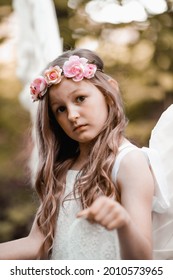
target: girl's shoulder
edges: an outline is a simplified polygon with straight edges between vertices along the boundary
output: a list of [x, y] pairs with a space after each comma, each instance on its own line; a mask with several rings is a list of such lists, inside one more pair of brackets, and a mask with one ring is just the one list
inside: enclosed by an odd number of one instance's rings
[[112, 177], [114, 182], [116, 181], [118, 170], [119, 172], [120, 164], [122, 160], [129, 152], [134, 151], [140, 151], [141, 149], [137, 147], [137, 146], [133, 144], [129, 141], [128, 140], [124, 140], [122, 144], [119, 147], [117, 156], [116, 156], [112, 171]]

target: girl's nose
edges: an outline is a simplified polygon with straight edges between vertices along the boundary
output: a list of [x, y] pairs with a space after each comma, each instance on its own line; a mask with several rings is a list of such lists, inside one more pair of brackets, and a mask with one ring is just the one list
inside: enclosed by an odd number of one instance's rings
[[76, 119], [80, 118], [78, 117], [80, 116], [78, 111], [77, 108], [73, 108], [75, 107], [68, 109], [68, 119], [73, 122], [77, 120]]

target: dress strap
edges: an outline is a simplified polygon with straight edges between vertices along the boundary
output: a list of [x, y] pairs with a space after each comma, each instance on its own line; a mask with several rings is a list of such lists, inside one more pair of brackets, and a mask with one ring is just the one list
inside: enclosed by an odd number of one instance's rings
[[114, 165], [112, 171], [112, 178], [113, 182], [116, 182], [117, 176], [119, 170], [120, 164], [122, 160], [126, 154], [133, 150], [138, 150], [139, 148], [131, 143], [129, 142], [122, 144], [119, 148], [118, 153], [116, 157]]
[[150, 148], [144, 147], [142, 147], [141, 150], [145, 155], [148, 160], [149, 165], [154, 179], [155, 184], [155, 188], [153, 200], [153, 211], [158, 213], [162, 213], [166, 212], [170, 205], [168, 197], [169, 195], [167, 191], [167, 184], [165, 174], [164, 174], [162, 162], [160, 157], [156, 150]]

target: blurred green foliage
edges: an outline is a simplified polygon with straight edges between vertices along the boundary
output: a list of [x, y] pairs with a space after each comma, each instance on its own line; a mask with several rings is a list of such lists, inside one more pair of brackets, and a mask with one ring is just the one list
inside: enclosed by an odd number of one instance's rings
[[[19, 92], [20, 87], [17, 80], [4, 80], [0, 80], [0, 241], [6, 241], [11, 239], [18, 238], [28, 233], [30, 224], [33, 219], [33, 215], [35, 211], [37, 203], [34, 197], [34, 193], [31, 189], [28, 170], [27, 162], [30, 151], [30, 119], [29, 115], [20, 104], [17, 97], [17, 92]], [[13, 95], [9, 95], [9, 91], [13, 91]]]
[[36, 210], [37, 203], [33, 193], [30, 188], [30, 185], [22, 178], [18, 179], [14, 177], [13, 179], [8, 177], [4, 180], [1, 179], [0, 184], [1, 185], [0, 190], [0, 241], [7, 241], [12, 239], [19, 238], [28, 234], [31, 224], [33, 220], [33, 215]]
[[12, 0], [0, 0], [0, 6], [12, 6]]
[[[6, 177], [7, 174], [4, 173], [5, 170], [10, 170], [10, 175], [8, 172], [8, 177], [14, 177], [14, 175], [18, 176], [18, 173], [16, 173], [16, 169], [15, 162], [13, 161], [16, 155], [16, 151], [18, 154], [18, 158], [20, 158], [19, 154], [22, 154], [22, 150], [24, 147], [24, 143], [22, 146], [23, 137], [24, 139], [23, 133], [26, 129], [26, 125], [29, 125], [29, 116], [27, 112], [23, 109], [16, 97], [11, 98], [7, 97], [6, 99], [2, 92], [2, 86], [4, 83], [4, 81], [0, 81], [1, 84], [0, 89], [1, 93], [0, 100], [0, 152], [1, 155], [0, 160], [0, 167], [6, 166], [7, 168], [0, 169], [0, 178]], [[6, 159], [10, 158], [11, 160], [10, 162]], [[12, 89], [15, 90], [15, 88]]]
[[[30, 123], [29, 117], [16, 98], [8, 98], [0, 97], [0, 240], [3, 241], [19, 237], [29, 231], [28, 226], [33, 218], [33, 214], [36, 207], [36, 202], [33, 198], [34, 193], [31, 189], [30, 181], [28, 176], [27, 159], [29, 152], [29, 143], [30, 135], [29, 131]], [[0, 93], [1, 91], [1, 85], [0, 87]]]

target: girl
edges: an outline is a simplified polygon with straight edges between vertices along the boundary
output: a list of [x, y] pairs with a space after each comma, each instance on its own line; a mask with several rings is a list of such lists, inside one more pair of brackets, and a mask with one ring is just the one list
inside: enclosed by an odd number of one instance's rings
[[[36, 126], [39, 154], [39, 164], [35, 182], [35, 187], [40, 199], [40, 205], [31, 232], [27, 237], [9, 242], [0, 245], [0, 258], [5, 259], [112, 259], [152, 259], [152, 219], [151, 215], [154, 191], [156, 181], [145, 153], [128, 141], [125, 136], [125, 130], [127, 123], [117, 82], [103, 72], [103, 62], [94, 52], [84, 49], [78, 49], [71, 51], [67, 51], [52, 62], [42, 74], [31, 83], [31, 94], [33, 101], [39, 101]], [[157, 197], [154, 204], [157, 205]]]

